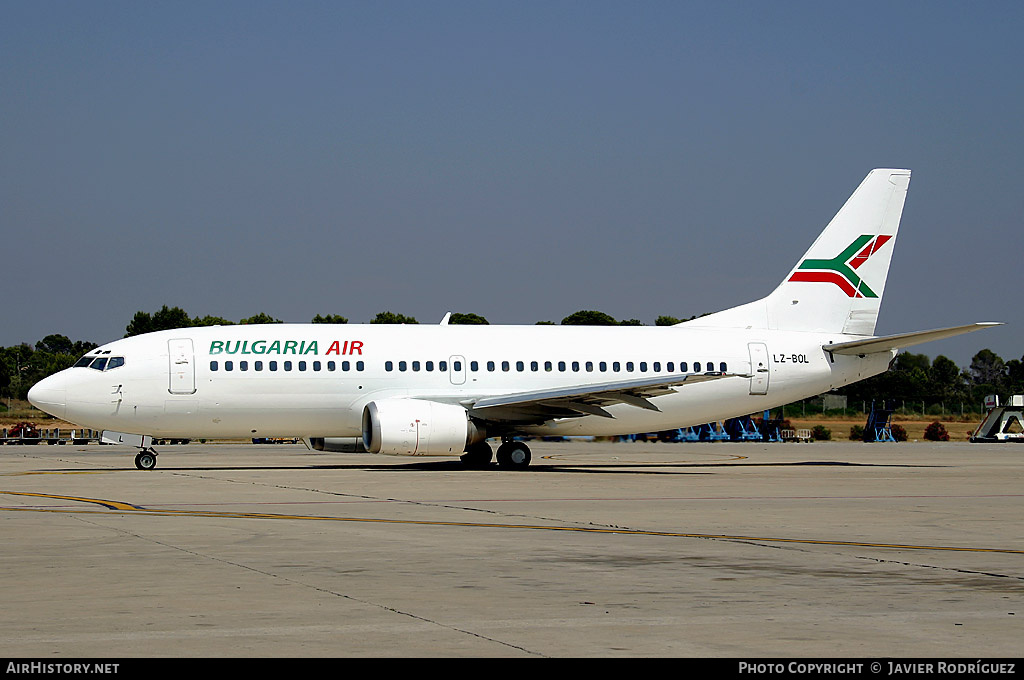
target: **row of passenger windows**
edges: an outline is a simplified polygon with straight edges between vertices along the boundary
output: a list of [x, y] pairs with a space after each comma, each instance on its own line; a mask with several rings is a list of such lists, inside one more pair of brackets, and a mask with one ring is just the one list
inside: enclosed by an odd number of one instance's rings
[[[325, 369], [324, 363], [320, 361], [300, 361], [294, 362], [289, 360], [279, 362], [275, 360], [265, 362], [260, 360], [252, 361], [251, 369], [257, 372], [267, 370], [274, 372], [279, 370], [288, 371], [294, 370], [319, 372]], [[353, 370], [358, 371], [363, 371], [365, 367], [364, 361], [347, 362], [326, 361], [326, 370], [330, 373], [338, 370], [340, 363], [340, 370], [344, 372]], [[237, 370], [242, 371], [250, 371], [250, 362], [245, 360], [237, 361]], [[223, 362], [223, 371], [230, 372], [236, 369], [236, 362], [228, 360]], [[210, 370], [215, 372], [221, 369], [218, 361], [210, 361]]]
[[[531, 361], [528, 365], [531, 372], [547, 371], [606, 372], [677, 373], [677, 362], [628, 362], [558, 361]], [[225, 360], [222, 365], [215, 360], [210, 362], [210, 370], [214, 372], [222, 369], [228, 373], [235, 370], [244, 371], [290, 371], [294, 370], [320, 372], [326, 367], [322, 361], [265, 361], [258, 360], [251, 362], [244, 360], [239, 361]], [[384, 363], [385, 371], [414, 372], [448, 372], [448, 361], [389, 361]], [[493, 372], [499, 369], [504, 372], [516, 371], [524, 373], [527, 369], [527, 361], [488, 361], [483, 364], [487, 372]], [[365, 371], [365, 361], [326, 361], [327, 372], [341, 371]], [[726, 362], [719, 362], [716, 370], [714, 361], [697, 361], [692, 364], [693, 372], [727, 372]], [[690, 373], [690, 363], [678, 362], [678, 373]], [[481, 363], [474, 360], [467, 363], [471, 372], [480, 372]], [[463, 370], [463, 361], [453, 360], [451, 367], [457, 373]], [[112, 357], [106, 369], [112, 368], [115, 361], [121, 361], [117, 365], [123, 364], [123, 357]], [[90, 367], [96, 368], [95, 362], [106, 362], [106, 359], [96, 359]], [[104, 370], [102, 366], [97, 370]]]
[[[549, 372], [556, 370], [560, 372], [572, 371], [601, 372], [628, 372], [676, 373], [676, 362], [638, 362], [602, 361], [598, 362], [560, 361], [530, 361], [529, 370], [534, 373], [543, 370]], [[404, 372], [409, 370], [416, 372], [423, 370], [429, 372], [434, 370], [434, 361], [385, 361], [385, 370], [390, 372], [395, 370], [397, 363], [397, 371]], [[500, 364], [500, 370], [504, 372], [514, 371], [523, 372], [527, 371], [527, 362], [523, 361], [488, 361], [484, 364], [488, 372], [497, 371]], [[714, 361], [698, 362], [693, 362], [693, 372], [716, 372]], [[474, 373], [481, 370], [480, 361], [469, 361], [469, 370]], [[690, 373], [688, 362], [678, 362], [678, 373]], [[458, 372], [463, 370], [461, 361], [455, 360], [452, 367], [454, 371]], [[447, 362], [441, 360], [438, 364], [438, 371], [447, 371]], [[719, 361], [717, 371], [727, 372], [727, 364]]]

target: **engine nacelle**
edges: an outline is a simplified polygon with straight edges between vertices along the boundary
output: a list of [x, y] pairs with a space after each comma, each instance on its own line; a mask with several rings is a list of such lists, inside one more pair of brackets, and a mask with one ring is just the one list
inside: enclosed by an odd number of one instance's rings
[[409, 398], [411, 399], [387, 399], [370, 402], [364, 407], [362, 415], [363, 444], [368, 452], [392, 455], [461, 455], [468, 445], [486, 439], [486, 433], [471, 420], [466, 410], [462, 406]]

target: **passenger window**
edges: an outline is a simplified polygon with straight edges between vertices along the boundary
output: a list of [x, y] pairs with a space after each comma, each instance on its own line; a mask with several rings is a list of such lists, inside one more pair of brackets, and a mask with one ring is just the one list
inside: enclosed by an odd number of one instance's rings
[[227, 360], [229, 361], [225, 361], [224, 368], [224, 370], [229, 372], [233, 370], [233, 361]]
[[544, 365], [545, 371], [549, 371], [548, 372], [552, 371], [552, 362], [550, 361], [545, 361]]
[[531, 366], [531, 371], [536, 372], [539, 370], [539, 363], [536, 361], [531, 361], [530, 368]]
[[284, 361], [283, 363], [283, 367], [285, 371], [291, 371], [293, 366], [291, 361]]
[[654, 362], [653, 365], [653, 371], [656, 372], [661, 372], [661, 363], [659, 362]]
[[634, 368], [634, 366], [633, 362], [626, 362], [626, 368], [627, 372], [633, 372]]
[[[445, 372], [448, 370], [448, 366], [446, 361], [439, 361], [438, 364], [438, 370], [441, 372]], [[362, 370], [361, 368], [358, 370]], [[358, 362], [361, 363], [363, 362]]]
[[421, 365], [419, 361], [413, 361], [412, 364], [412, 370], [416, 372], [420, 372]]
[[487, 364], [487, 370], [493, 372], [495, 369], [495, 362], [493, 361], [488, 361]]
[[666, 367], [667, 372], [671, 373], [674, 372], [675, 368], [674, 366], [674, 362], [667, 362]]
[[218, 362], [216, 361], [211, 361], [210, 364], [210, 369], [213, 373], [214, 372], [218, 370]]
[[613, 372], [620, 372], [621, 369], [620, 362], [612, 362], [612, 366]]
[[503, 361], [502, 364], [502, 370], [506, 372], [510, 371], [510, 365], [509, 361]]
[[688, 366], [687, 362], [681, 362], [680, 365], [680, 372], [685, 373], [689, 372], [688, 371]]
[[647, 370], [647, 363], [645, 362], [640, 362], [639, 366], [641, 372], [646, 372]]
[[314, 361], [313, 364], [313, 371], [318, 372], [322, 370], [322, 365], [320, 361]]
[[724, 362], [720, 362], [719, 366], [719, 370], [722, 372], [726, 372], [727, 370], [727, 364]]
[[254, 364], [254, 370], [257, 371], [262, 371], [263, 369], [263, 362], [261, 361], [255, 361]]
[[408, 366], [406, 361], [402, 360], [403, 361], [399, 361], [398, 365], [399, 371], [404, 372], [406, 371]]
[[428, 372], [432, 372], [434, 369], [434, 365], [433, 361], [426, 361], [425, 364], [425, 370]]
[[580, 363], [577, 361], [573, 361], [571, 364], [572, 371], [575, 372], [579, 372], [580, 368]]
[[603, 361], [599, 362], [599, 368], [600, 372], [606, 372], [607, 370], [607, 362]]
[[456, 371], [461, 371], [462, 369], [462, 365], [460, 361], [457, 361], [453, 362], [453, 370]]
[[341, 363], [341, 370], [345, 372], [349, 371], [351, 366], [350, 361], [346, 360]]
[[516, 370], [520, 372], [524, 371], [525, 369], [525, 365], [523, 361], [517, 361], [516, 364]]
[[239, 364], [239, 370], [243, 371], [247, 371], [248, 369], [248, 362], [246, 361], [240, 361]]
[[357, 361], [356, 364], [356, 370], [359, 371], [363, 371], [364, 369], [364, 362], [362, 361]]
[[563, 373], [566, 369], [566, 362], [564, 361], [559, 361], [558, 364], [558, 370]]
[[329, 372], [330, 371], [332, 372], [335, 371], [337, 366], [335, 361], [328, 361], [327, 367]]
[[714, 366], [713, 362], [707, 362], [706, 365], [706, 371], [709, 372], [713, 372], [714, 370]]
[[276, 372], [278, 369], [278, 362], [276, 361], [270, 361], [269, 364], [269, 370], [272, 372]]
[[393, 371], [393, 362], [389, 360], [385, 362], [385, 370], [389, 372]]

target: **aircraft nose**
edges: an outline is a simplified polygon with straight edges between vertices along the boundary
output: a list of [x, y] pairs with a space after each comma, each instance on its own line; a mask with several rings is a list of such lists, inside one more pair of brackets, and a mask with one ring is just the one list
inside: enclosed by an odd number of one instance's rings
[[37, 408], [56, 417], [63, 419], [66, 414], [66, 376], [61, 372], [43, 379], [30, 388], [27, 397], [31, 404]]

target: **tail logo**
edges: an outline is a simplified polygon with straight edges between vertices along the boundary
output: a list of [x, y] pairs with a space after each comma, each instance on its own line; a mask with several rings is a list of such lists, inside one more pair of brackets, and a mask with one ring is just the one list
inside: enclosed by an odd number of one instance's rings
[[851, 298], [877, 298], [878, 296], [854, 271], [862, 265], [890, 239], [892, 235], [862, 235], [855, 240], [838, 255], [831, 259], [807, 259], [803, 261], [788, 281], [834, 283]]

